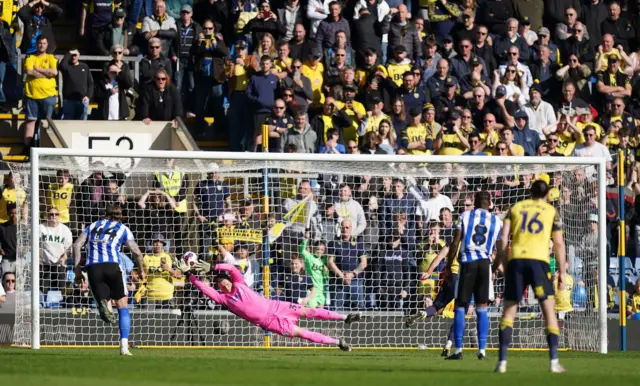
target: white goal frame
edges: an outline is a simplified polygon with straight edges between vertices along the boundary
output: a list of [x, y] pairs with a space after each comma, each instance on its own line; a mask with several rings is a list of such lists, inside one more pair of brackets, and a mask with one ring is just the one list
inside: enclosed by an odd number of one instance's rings
[[[55, 148], [32, 148], [30, 157], [31, 181], [31, 201], [30, 216], [32, 236], [31, 243], [31, 286], [31, 349], [40, 349], [40, 308], [39, 287], [40, 237], [39, 233], [40, 217], [40, 206], [38, 191], [40, 180], [40, 160], [41, 156], [76, 157], [115, 157], [150, 158], [161, 159], [165, 158], [210, 160], [279, 161], [335, 162], [346, 163], [354, 162], [395, 163], [410, 159], [412, 163], [419, 162], [434, 164], [458, 163], [469, 164], [526, 164], [530, 165], [539, 164], [589, 165], [597, 166], [598, 208], [598, 283], [607, 283], [606, 250], [606, 160], [602, 157], [585, 158], [569, 157], [501, 157], [493, 156], [483, 157], [461, 156], [408, 156], [386, 155], [350, 155], [314, 154], [257, 153], [189, 151], [98, 151]], [[608, 342], [607, 329], [607, 313], [606, 304], [607, 292], [606, 285], [598, 285], [599, 302], [598, 307], [600, 338], [598, 345], [600, 353], [606, 354]]]

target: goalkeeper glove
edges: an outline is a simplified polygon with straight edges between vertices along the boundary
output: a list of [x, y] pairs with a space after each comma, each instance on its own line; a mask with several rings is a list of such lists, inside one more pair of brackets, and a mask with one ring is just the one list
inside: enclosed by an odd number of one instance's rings
[[188, 277], [191, 273], [190, 270], [191, 272], [192, 267], [191, 267], [184, 261], [180, 260], [176, 260], [175, 262], [176, 268]]
[[210, 273], [211, 269], [211, 264], [203, 260], [198, 260], [198, 262], [193, 266], [194, 270], [200, 274], [206, 274]]

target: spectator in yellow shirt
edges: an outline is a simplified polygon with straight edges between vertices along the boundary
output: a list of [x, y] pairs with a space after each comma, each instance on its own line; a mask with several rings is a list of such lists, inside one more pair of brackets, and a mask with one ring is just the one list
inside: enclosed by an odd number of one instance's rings
[[181, 271], [172, 268], [173, 264], [173, 258], [164, 250], [166, 243], [164, 236], [160, 234], [156, 234], [152, 243], [152, 250], [151, 254], [146, 254], [143, 258], [143, 262], [147, 275], [147, 298], [151, 307], [158, 308], [170, 308], [172, 300], [174, 296], [174, 285], [171, 278], [182, 278]]
[[640, 320], [640, 278], [636, 280], [634, 287], [634, 291], [629, 298], [629, 304], [627, 308], [628, 317], [634, 320]]
[[310, 79], [313, 96], [311, 104], [318, 105], [324, 103], [324, 96], [322, 91], [324, 67], [321, 62], [322, 56], [322, 52], [318, 47], [313, 47], [307, 61], [303, 64], [301, 72], [303, 75]]
[[57, 89], [56, 91], [57, 61], [55, 56], [46, 53], [48, 46], [48, 40], [45, 36], [41, 35], [36, 39], [37, 50], [36, 54], [28, 56], [25, 61], [25, 72], [27, 76], [25, 83], [26, 115], [26, 119], [24, 143], [26, 152], [32, 144], [34, 135], [36, 120], [50, 118], [56, 103]]
[[514, 137], [513, 133], [513, 129], [509, 127], [505, 127], [501, 132], [501, 137], [502, 141], [506, 145], [507, 149], [506, 154], [502, 153], [498, 155], [517, 156], [524, 156], [524, 148], [517, 144], [513, 143], [513, 139]]

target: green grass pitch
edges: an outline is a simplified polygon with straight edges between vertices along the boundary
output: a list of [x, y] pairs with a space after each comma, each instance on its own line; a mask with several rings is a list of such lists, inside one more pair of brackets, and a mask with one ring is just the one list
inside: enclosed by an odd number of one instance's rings
[[568, 372], [564, 374], [548, 374], [547, 352], [510, 352], [508, 374], [493, 374], [497, 351], [489, 351], [487, 360], [481, 362], [476, 359], [474, 350], [465, 351], [466, 357], [461, 361], [443, 361], [438, 351], [402, 350], [377, 350], [355, 349], [351, 353], [322, 349], [133, 349], [134, 357], [120, 357], [117, 349], [43, 349], [36, 351], [24, 349], [0, 348], [0, 385], [36, 385], [40, 386], [75, 385], [91, 386], [114, 385], [248, 385], [252, 386], [265, 385], [283, 386], [330, 385], [402, 386], [417, 385], [452, 386], [462, 385], [523, 386], [532, 385], [597, 386], [640, 385], [640, 352], [601, 354], [570, 352], [560, 352], [560, 359]]

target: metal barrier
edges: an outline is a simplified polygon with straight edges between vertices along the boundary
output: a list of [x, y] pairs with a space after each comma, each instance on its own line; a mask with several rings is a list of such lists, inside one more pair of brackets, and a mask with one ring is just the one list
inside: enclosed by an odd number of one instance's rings
[[[126, 56], [121, 59], [128, 64], [133, 63], [134, 80], [137, 82], [139, 81], [140, 66], [141, 56]], [[113, 59], [111, 56], [103, 56], [81, 55], [81, 62], [100, 62], [105, 63]], [[27, 54], [19, 54], [17, 60], [17, 72], [21, 77], [23, 74], [23, 61]], [[63, 82], [62, 75], [59, 71], [57, 77], [58, 92], [60, 96], [63, 94]], [[63, 59], [64, 55], [54, 55], [58, 61]], [[89, 71], [102, 71], [98, 69], [92, 69]], [[62, 96], [60, 98], [60, 105], [62, 105]]]

